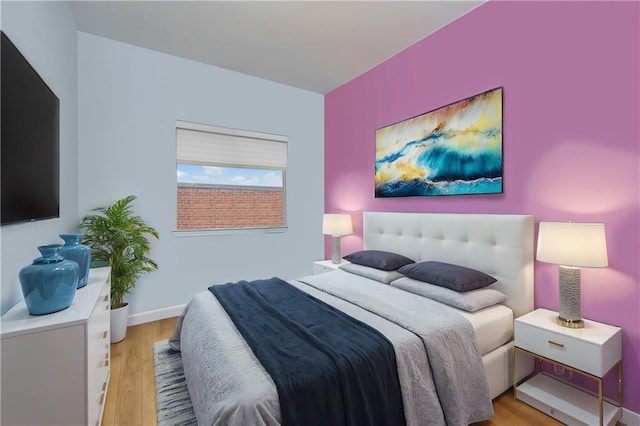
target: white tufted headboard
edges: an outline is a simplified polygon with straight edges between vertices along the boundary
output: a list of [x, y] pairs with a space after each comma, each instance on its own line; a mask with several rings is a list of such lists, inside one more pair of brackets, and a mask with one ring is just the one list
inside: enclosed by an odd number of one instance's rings
[[363, 212], [363, 230], [364, 249], [375, 250], [384, 250], [398, 253], [419, 261], [431, 260], [451, 263], [476, 269], [494, 276], [498, 281], [490, 286], [506, 294], [508, 298], [504, 304], [514, 310], [514, 318], [533, 310], [533, 246], [534, 224], [533, 216], [525, 215], [455, 214], [419, 213]]

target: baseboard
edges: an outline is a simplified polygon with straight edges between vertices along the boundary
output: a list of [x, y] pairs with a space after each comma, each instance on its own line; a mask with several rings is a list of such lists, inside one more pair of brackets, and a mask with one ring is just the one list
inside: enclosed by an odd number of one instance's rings
[[620, 420], [620, 423], [624, 424], [629, 426], [640, 425], [640, 414], [634, 412], [624, 408], [622, 410], [622, 416]]
[[134, 314], [128, 317], [128, 326], [132, 326], [155, 321], [163, 319], [168, 318], [176, 317], [180, 315], [184, 309], [186, 305], [185, 304], [181, 305], [177, 305], [165, 308]]

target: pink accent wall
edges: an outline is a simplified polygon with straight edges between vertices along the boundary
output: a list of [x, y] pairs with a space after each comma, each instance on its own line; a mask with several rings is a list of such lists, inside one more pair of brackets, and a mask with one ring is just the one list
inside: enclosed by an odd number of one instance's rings
[[[325, 96], [325, 213], [353, 212], [355, 235], [343, 237], [342, 252], [346, 254], [362, 247], [361, 211], [377, 211], [534, 214], [536, 221], [604, 222], [608, 241], [609, 268], [582, 270], [582, 317], [623, 327], [623, 371], [624, 407], [640, 414], [640, 100], [640, 2], [489, 2]], [[497, 86], [504, 86], [504, 193], [497, 195], [374, 199], [375, 130]], [[535, 307], [558, 308], [558, 266], [536, 262]], [[327, 239], [324, 254], [330, 258], [331, 243]]]

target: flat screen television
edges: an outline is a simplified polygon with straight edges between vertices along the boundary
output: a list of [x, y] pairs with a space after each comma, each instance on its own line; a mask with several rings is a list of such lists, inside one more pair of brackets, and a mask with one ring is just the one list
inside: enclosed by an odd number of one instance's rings
[[59, 217], [59, 99], [5, 34], [1, 31], [0, 62], [0, 155], [1, 159], [0, 182], [1, 188], [0, 221], [2, 225], [47, 219]]

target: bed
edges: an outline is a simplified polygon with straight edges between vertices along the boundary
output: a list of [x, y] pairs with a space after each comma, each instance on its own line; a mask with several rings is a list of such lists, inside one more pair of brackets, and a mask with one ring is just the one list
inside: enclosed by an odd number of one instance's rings
[[[492, 413], [491, 400], [511, 387], [513, 318], [533, 310], [533, 217], [524, 215], [479, 215], [363, 212], [363, 249], [388, 251], [409, 257], [417, 262], [428, 260], [460, 265], [489, 274], [498, 280], [489, 286], [507, 296], [501, 304], [469, 313], [407, 291], [402, 286], [403, 278], [386, 284], [342, 270], [290, 280], [290, 285], [334, 307], [377, 330], [393, 344], [406, 424], [467, 424], [489, 418]], [[282, 420], [276, 385], [213, 294], [208, 291], [195, 296], [183, 313], [170, 343], [176, 349], [181, 350], [185, 374], [198, 424], [281, 424]], [[518, 378], [530, 372], [531, 363], [518, 363]], [[428, 342], [440, 335], [445, 336], [435, 343]], [[463, 331], [451, 329], [458, 322]]]

